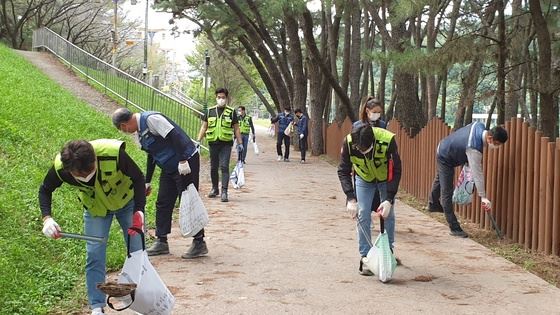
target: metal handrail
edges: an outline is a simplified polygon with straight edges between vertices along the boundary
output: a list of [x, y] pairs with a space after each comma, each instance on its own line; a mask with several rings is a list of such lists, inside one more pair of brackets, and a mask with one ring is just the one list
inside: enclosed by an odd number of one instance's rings
[[172, 119], [190, 135], [196, 136], [200, 128], [203, 113], [179, 98], [168, 94], [136, 78], [89, 53], [73, 44], [51, 30], [45, 27], [33, 31], [33, 49], [43, 48], [54, 54], [73, 70], [84, 76], [88, 83], [93, 82], [104, 90], [106, 94], [111, 94], [123, 101], [126, 108], [130, 105], [140, 111], [152, 110], [161, 112]]

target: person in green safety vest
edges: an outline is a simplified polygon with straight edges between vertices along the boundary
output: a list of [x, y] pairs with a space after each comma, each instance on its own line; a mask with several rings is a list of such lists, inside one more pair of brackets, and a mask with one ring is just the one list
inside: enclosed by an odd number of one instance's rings
[[[55, 158], [53, 165], [47, 173], [39, 190], [39, 202], [43, 219], [43, 232], [48, 238], [58, 239], [62, 230], [52, 216], [51, 206], [52, 202], [52, 193], [64, 183], [68, 184], [79, 191], [78, 198], [81, 202], [83, 210], [84, 226], [85, 235], [108, 238], [112, 220], [116, 218], [123, 232], [125, 244], [131, 237], [130, 248], [131, 252], [142, 250], [142, 239], [133, 229], [144, 230], [145, 184], [144, 176], [140, 169], [125, 151], [125, 143], [118, 140], [100, 139], [92, 141], [77, 140], [66, 143], [59, 154]], [[86, 283], [89, 304], [92, 310], [92, 314], [103, 314], [103, 308], [106, 304], [106, 297], [104, 293], [96, 288], [96, 283], [105, 282], [106, 270], [106, 242], [99, 242], [87, 241], [86, 246]]]
[[243, 148], [242, 159], [243, 163], [246, 163], [246, 158], [248, 147], [249, 135], [251, 132], [252, 136], [253, 143], [256, 141], [255, 136], [255, 129], [253, 124], [252, 117], [246, 114], [246, 110], [245, 106], [238, 106], [238, 112], [239, 126], [242, 139]]
[[[363, 265], [363, 261], [371, 247], [372, 242], [371, 234], [372, 214], [383, 217], [385, 229], [388, 235], [391, 248], [393, 250], [395, 227], [394, 199], [398, 190], [401, 174], [401, 163], [394, 134], [384, 129], [366, 125], [362, 125], [352, 130], [345, 138], [341, 148], [341, 157], [338, 169], [338, 176], [343, 190], [347, 197], [347, 209], [352, 219], [357, 219], [359, 252], [361, 256], [359, 267], [360, 274], [369, 276], [373, 273]], [[378, 209], [372, 209], [372, 202], [374, 194], [379, 194], [382, 201]], [[355, 173], [355, 187], [352, 174]]]
[[209, 108], [202, 118], [203, 122], [197, 139], [199, 143], [205, 136], [208, 143], [210, 155], [212, 189], [208, 195], [209, 198], [213, 198], [220, 194], [218, 187], [218, 169], [220, 169], [222, 174], [221, 179], [221, 202], [228, 202], [229, 166], [234, 137], [238, 140], [236, 147], [239, 159], [243, 151], [243, 146], [239, 128], [238, 117], [235, 111], [232, 107], [226, 105], [229, 94], [228, 90], [224, 88], [218, 88], [215, 92], [217, 105]]

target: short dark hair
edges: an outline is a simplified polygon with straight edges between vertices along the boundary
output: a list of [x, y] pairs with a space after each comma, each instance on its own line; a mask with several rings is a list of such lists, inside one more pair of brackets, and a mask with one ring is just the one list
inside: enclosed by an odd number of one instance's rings
[[363, 124], [359, 126], [352, 129], [351, 136], [353, 145], [358, 149], [366, 149], [370, 147], [374, 143], [375, 139], [373, 131], [371, 126]]
[[119, 108], [113, 113], [112, 117], [112, 121], [114, 125], [117, 129], [120, 129], [120, 125], [129, 121], [133, 116], [133, 114], [129, 109], [125, 108]]
[[238, 108], [243, 110], [244, 112], [246, 110], [245, 106], [239, 106]]
[[284, 107], [284, 111], [285, 110], [291, 111], [291, 107], [287, 105], [287, 106]]
[[497, 126], [493, 128], [490, 131], [494, 140], [498, 141], [503, 144], [507, 142], [508, 138], [508, 133], [506, 129], [501, 126]]
[[92, 170], [91, 165], [96, 162], [96, 157], [94, 149], [92, 145], [88, 141], [84, 140], [73, 140], [75, 141], [70, 141], [65, 144], [60, 153], [60, 156], [63, 167], [63, 169], [72, 172], [78, 171], [79, 172], [88, 172]]
[[303, 113], [301, 109], [300, 108], [296, 108], [298, 109], [295, 109], [294, 113], [297, 113], [295, 114], [299, 113]]
[[226, 96], [227, 98], [229, 95], [229, 93], [227, 89], [225, 88], [217, 88], [215, 91], [215, 95], [218, 95], [220, 93], [224, 93]]

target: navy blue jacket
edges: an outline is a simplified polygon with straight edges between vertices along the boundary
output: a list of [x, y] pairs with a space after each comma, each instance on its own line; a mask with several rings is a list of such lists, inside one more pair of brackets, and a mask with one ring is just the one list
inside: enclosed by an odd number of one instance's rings
[[283, 112], [271, 119], [271, 123], [275, 123], [278, 122], [278, 131], [279, 133], [283, 133], [288, 126], [294, 121], [294, 115], [290, 113], [290, 114], [287, 115]]
[[302, 115], [299, 119], [298, 124], [297, 122], [298, 134], [303, 134], [306, 138], [308, 134], [308, 118], [304, 115]]
[[[194, 143], [182, 129], [174, 122], [160, 113], [148, 111], [140, 113], [140, 122], [138, 135], [142, 150], [146, 151], [149, 155], [149, 163], [151, 159], [164, 171], [171, 174], [177, 172], [178, 162], [187, 160], [196, 153], [196, 147]], [[155, 114], [161, 115], [174, 127], [165, 138], [151, 133], [148, 128], [147, 121], [148, 117]], [[148, 163], [148, 169], [146, 178], [146, 182], [149, 182], [153, 173], [153, 164]], [[150, 173], [150, 167], [152, 170]]]
[[438, 161], [450, 167], [457, 167], [466, 164], [468, 160], [466, 153], [466, 148], [472, 148], [482, 153], [484, 144], [483, 139], [483, 133], [485, 130], [485, 125], [479, 122], [474, 122], [457, 130], [442, 140], [440, 142], [437, 149], [437, 155]]

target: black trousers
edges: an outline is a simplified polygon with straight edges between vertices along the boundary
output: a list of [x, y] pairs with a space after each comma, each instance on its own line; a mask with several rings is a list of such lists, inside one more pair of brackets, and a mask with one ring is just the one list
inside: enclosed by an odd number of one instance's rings
[[284, 158], [287, 159], [289, 158], [290, 148], [290, 136], [286, 136], [283, 132], [279, 132], [277, 138], [277, 142], [276, 146], [277, 150], [277, 154], [278, 156], [282, 156], [282, 142], [284, 142], [285, 151]]
[[229, 182], [229, 164], [231, 156], [232, 145], [228, 143], [210, 143], [209, 146], [211, 168], [210, 172], [211, 174], [212, 188], [216, 190], [218, 189], [219, 175], [217, 170], [221, 170], [222, 190], [227, 190]]
[[[200, 155], [197, 153], [189, 159], [188, 162], [191, 169], [191, 173], [186, 175], [180, 175], [177, 171], [173, 173], [167, 173], [163, 171], [160, 173], [158, 195], [156, 203], [156, 236], [161, 237], [166, 237], [171, 231], [172, 215], [177, 199], [186, 188], [192, 183], [198, 191], [199, 183], [200, 161]], [[204, 229], [203, 229], [193, 237], [195, 238], [200, 238], [204, 237]]]
[[454, 175], [454, 168], [447, 165], [436, 159], [437, 165], [437, 172], [433, 182], [432, 189], [429, 198], [429, 207], [435, 208], [442, 207], [447, 221], [451, 230], [460, 230], [461, 228], [454, 212], [452, 198], [454, 187], [453, 179]]
[[299, 144], [301, 155], [301, 160], [305, 161], [306, 157], [307, 145], [308, 145], [307, 140], [307, 136], [302, 137], [304, 138], [299, 139]]

